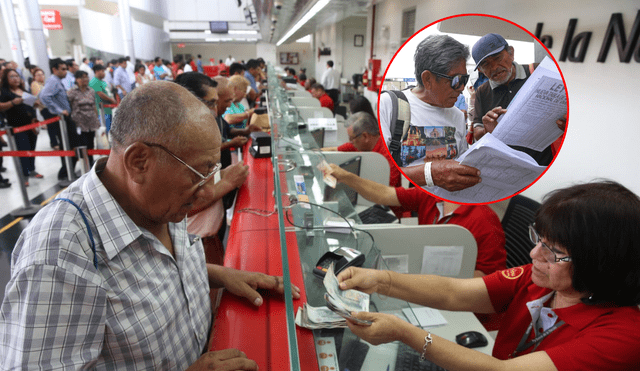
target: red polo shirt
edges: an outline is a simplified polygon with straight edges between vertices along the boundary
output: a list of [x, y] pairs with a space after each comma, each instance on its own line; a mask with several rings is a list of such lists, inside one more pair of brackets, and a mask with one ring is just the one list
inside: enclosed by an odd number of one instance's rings
[[[580, 370], [637, 370], [640, 364], [640, 311], [637, 306], [624, 307], [602, 306], [593, 306], [580, 303], [570, 307], [554, 310], [559, 319], [565, 322], [541, 341], [537, 349], [547, 353], [559, 371]], [[513, 353], [533, 319], [525, 303], [538, 299], [552, 291], [538, 286], [531, 281], [532, 264], [521, 267], [513, 268], [483, 277], [493, 306], [499, 312], [504, 311], [504, 317], [493, 348], [493, 355], [500, 359], [507, 359]], [[531, 348], [518, 355], [531, 352]], [[533, 339], [533, 330], [529, 340]]]
[[452, 214], [450, 218], [446, 217], [438, 221], [440, 214], [436, 204], [440, 200], [428, 194], [419, 188], [404, 188], [398, 187], [395, 192], [404, 211], [418, 211], [418, 221], [420, 225], [442, 224], [447, 223], [462, 226], [471, 232], [477, 243], [477, 254], [476, 269], [488, 274], [506, 268], [505, 236], [499, 218], [492, 209], [485, 205], [460, 205]]
[[[401, 185], [401, 175], [398, 169], [395, 165], [395, 161], [393, 159], [390, 155], [384, 144], [384, 140], [381, 135], [376, 144], [372, 150], [372, 152], [376, 152], [382, 155], [386, 158], [389, 163], [390, 172], [390, 176], [389, 185], [393, 187], [397, 187]], [[358, 150], [352, 143], [348, 142], [338, 147], [337, 146], [338, 151], [345, 152], [357, 152]]]
[[334, 105], [333, 101], [325, 92], [319, 99], [320, 102], [322, 107], [325, 107], [333, 111]]

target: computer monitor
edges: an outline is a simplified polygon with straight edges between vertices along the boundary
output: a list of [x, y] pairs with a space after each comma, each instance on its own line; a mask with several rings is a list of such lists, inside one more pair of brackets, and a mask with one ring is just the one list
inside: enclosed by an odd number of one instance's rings
[[[357, 192], [342, 183], [338, 183], [334, 189], [328, 186], [325, 189], [324, 197], [324, 201], [335, 201], [336, 195], [340, 190], [344, 191], [347, 197], [354, 207], [357, 203]], [[361, 156], [357, 156], [339, 165], [343, 169], [347, 171], [351, 172], [360, 177], [361, 160]]]
[[323, 148], [324, 146], [325, 128], [321, 128], [311, 132], [311, 134], [313, 138], [317, 144], [319, 148]]

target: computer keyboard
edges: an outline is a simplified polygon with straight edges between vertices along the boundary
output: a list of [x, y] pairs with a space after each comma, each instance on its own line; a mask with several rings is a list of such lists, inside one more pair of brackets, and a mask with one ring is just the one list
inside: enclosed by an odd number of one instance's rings
[[396, 361], [395, 368], [396, 371], [446, 371], [444, 368], [440, 367], [433, 363], [427, 360], [420, 361], [420, 355], [413, 349], [404, 343], [400, 343], [398, 348]]
[[393, 223], [398, 219], [393, 215], [379, 207], [373, 206], [367, 209], [366, 209], [358, 214], [363, 224], [380, 224]]

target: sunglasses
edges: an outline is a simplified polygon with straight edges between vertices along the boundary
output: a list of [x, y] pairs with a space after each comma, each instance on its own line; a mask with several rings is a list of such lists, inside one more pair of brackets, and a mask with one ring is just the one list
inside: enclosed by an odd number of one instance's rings
[[439, 77], [446, 78], [450, 80], [452, 89], [456, 90], [463, 86], [467, 83], [469, 79], [469, 75], [468, 74], [451, 76], [432, 71], [429, 71], [433, 74]]

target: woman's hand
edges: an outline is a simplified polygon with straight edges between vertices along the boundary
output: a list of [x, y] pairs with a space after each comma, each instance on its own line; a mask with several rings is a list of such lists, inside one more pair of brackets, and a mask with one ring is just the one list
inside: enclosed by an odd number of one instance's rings
[[370, 294], [374, 292], [385, 294], [389, 293], [390, 285], [390, 272], [371, 269], [365, 269], [353, 267], [350, 267], [340, 273], [337, 277], [341, 290], [355, 289]]
[[19, 105], [23, 103], [23, 99], [19, 97], [18, 97], [16, 98], [15, 98], [11, 101], [13, 104], [14, 105]]
[[362, 325], [347, 319], [347, 324], [350, 330], [358, 337], [374, 345], [400, 340], [406, 325], [412, 326], [407, 322], [402, 320], [394, 315], [382, 313], [360, 312], [352, 312], [352, 316], [361, 320], [367, 320], [373, 322], [371, 325]]

